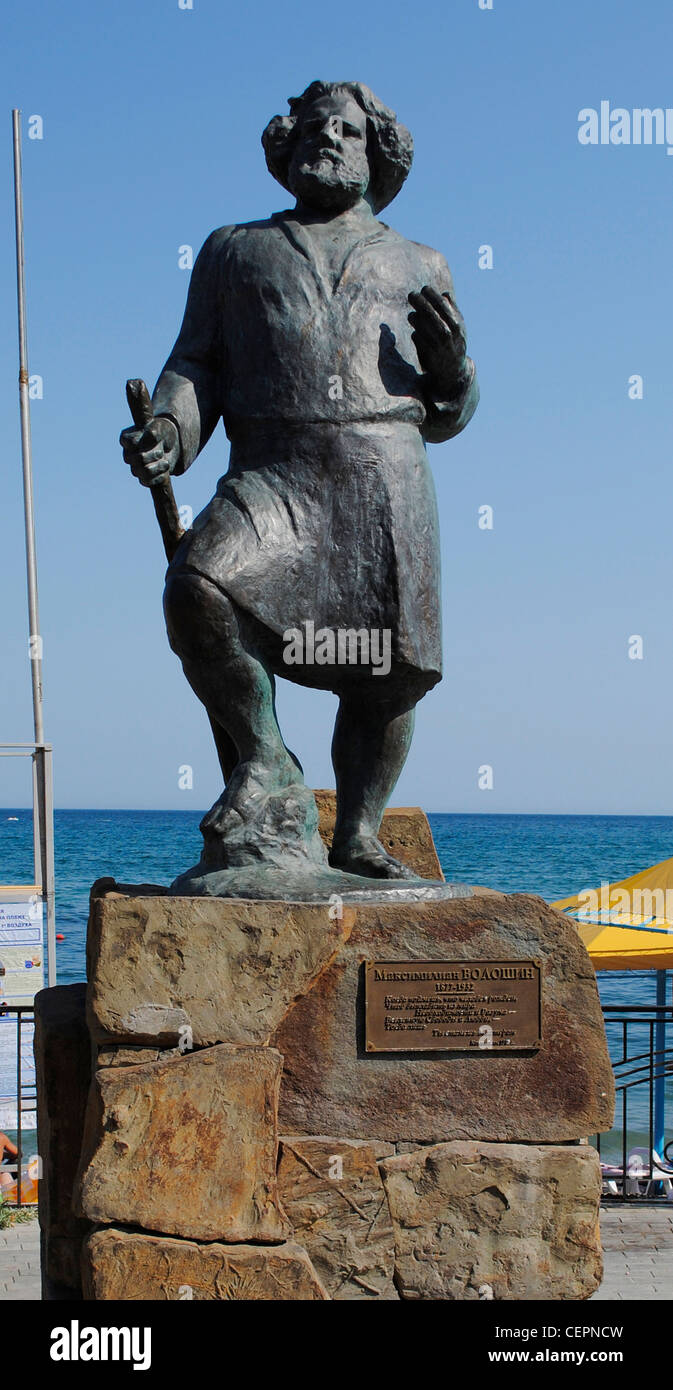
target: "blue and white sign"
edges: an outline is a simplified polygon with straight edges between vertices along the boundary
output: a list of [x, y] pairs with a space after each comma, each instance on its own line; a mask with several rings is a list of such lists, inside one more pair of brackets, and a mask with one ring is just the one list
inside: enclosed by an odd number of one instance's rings
[[43, 903], [37, 894], [23, 901], [0, 900], [0, 1001], [12, 1005], [30, 1006], [36, 993], [44, 986], [43, 911]]

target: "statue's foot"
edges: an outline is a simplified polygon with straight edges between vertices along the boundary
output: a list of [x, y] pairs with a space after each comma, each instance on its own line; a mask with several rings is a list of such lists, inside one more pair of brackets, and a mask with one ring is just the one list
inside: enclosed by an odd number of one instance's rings
[[346, 872], [363, 876], [382, 879], [410, 879], [415, 877], [412, 870], [389, 854], [374, 835], [358, 834], [334, 842], [329, 857], [329, 864]]
[[238, 819], [245, 819], [265, 796], [278, 795], [294, 786], [304, 788], [303, 775], [297, 763], [289, 757], [270, 764], [252, 760], [241, 762], [235, 768], [224, 791], [213, 806], [205, 815], [201, 823], [201, 829], [225, 835], [227, 826]]
[[300, 770], [289, 757], [269, 764], [254, 761], [242, 762], [237, 766], [223, 794], [201, 821], [204, 846], [201, 863], [206, 870], [224, 869], [262, 863], [280, 870], [296, 860], [321, 866], [326, 865], [326, 852], [319, 834], [317, 806], [312, 791], [306, 787]]

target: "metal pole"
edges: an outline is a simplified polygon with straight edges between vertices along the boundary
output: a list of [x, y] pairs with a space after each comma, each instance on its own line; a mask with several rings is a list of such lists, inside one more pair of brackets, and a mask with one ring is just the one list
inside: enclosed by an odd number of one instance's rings
[[14, 177], [19, 350], [19, 389], [21, 433], [29, 625], [34, 727], [35, 744], [42, 745], [44, 741], [42, 702], [42, 657], [39, 618], [34, 515], [27, 340], [25, 304], [25, 278], [20, 113], [18, 109], [12, 111], [13, 127]]
[[[663, 1150], [665, 1143], [665, 1094], [666, 1076], [665, 1072], [666, 1054], [666, 1013], [658, 1013], [655, 1028], [654, 1056], [655, 1088], [654, 1117], [654, 1133], [653, 1146], [659, 1157], [663, 1158]], [[656, 1005], [663, 1007], [666, 1003], [667, 970], [656, 970]]]
[[34, 732], [35, 744], [33, 786], [34, 846], [36, 869], [39, 862], [41, 893], [47, 909], [48, 985], [56, 984], [54, 889], [53, 808], [51, 764], [51, 747], [44, 742], [42, 668], [42, 639], [40, 634], [34, 512], [26, 311], [20, 110], [14, 109], [12, 113], [13, 137], [16, 252], [19, 355], [19, 388], [29, 628], [29, 650], [31, 670]]
[[42, 834], [41, 819], [39, 814], [40, 796], [36, 752], [33, 747], [32, 756], [32, 780], [33, 802], [33, 861], [34, 865], [33, 880], [35, 885], [42, 885], [42, 849], [41, 838]]
[[22, 1130], [22, 1063], [21, 1054], [22, 1036], [21, 1032], [22, 1014], [20, 1008], [17, 1014], [17, 1143], [18, 1153], [17, 1176], [17, 1205], [22, 1206], [22, 1163], [23, 1153]]
[[48, 965], [47, 984], [51, 987], [57, 983], [56, 958], [55, 921], [55, 884], [54, 861], [52, 751], [51, 745], [47, 744], [36, 755], [40, 766], [41, 800], [42, 891], [46, 906], [47, 959]]

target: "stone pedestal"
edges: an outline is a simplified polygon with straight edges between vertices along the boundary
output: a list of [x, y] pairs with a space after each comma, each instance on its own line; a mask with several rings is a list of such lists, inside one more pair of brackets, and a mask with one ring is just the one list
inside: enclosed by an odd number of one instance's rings
[[601, 1283], [602, 1267], [598, 1226], [601, 1173], [595, 1149], [552, 1145], [490, 1144], [459, 1141], [425, 1147], [414, 1153], [383, 1161], [381, 1167], [395, 1238], [397, 1284], [402, 1298], [413, 1300], [574, 1300], [589, 1297]]
[[[444, 878], [427, 817], [419, 807], [391, 807], [384, 812], [379, 838], [387, 852], [407, 865], [418, 875], [429, 880], [440, 880]], [[314, 792], [319, 815], [319, 833], [327, 848], [331, 846], [336, 817], [336, 796], [333, 790], [320, 789]]]
[[[543, 1143], [570, 1142], [611, 1128], [615, 1088], [592, 964], [573, 924], [538, 898], [526, 895], [487, 894], [456, 902], [357, 906], [355, 924], [344, 947], [274, 1032], [271, 1042], [285, 1057], [279, 1117], [282, 1131], [308, 1134], [325, 1133], [427, 1143], [458, 1139]], [[483, 960], [519, 961], [537, 959], [541, 964], [542, 1045], [532, 1052], [503, 1055], [476, 1048], [471, 1054], [406, 1052], [367, 1055], [365, 1044], [364, 962], [370, 960], [405, 963], [438, 960], [469, 964]]]
[[89, 1098], [75, 1201], [80, 1214], [95, 1223], [122, 1222], [153, 1231], [200, 1240], [276, 1242], [292, 1234], [278, 1203], [276, 1179], [277, 1108], [282, 1058], [273, 1048], [237, 1048], [226, 1044], [137, 1065], [110, 1066], [95, 1071]]
[[[613, 1083], [593, 969], [573, 924], [535, 897], [484, 893], [463, 901], [298, 904], [167, 897], [158, 888], [120, 889], [108, 879], [94, 886], [89, 927], [86, 1029], [83, 1020], [83, 988], [44, 991], [36, 1005], [41, 1147], [47, 1179], [41, 1217], [50, 1278], [73, 1291], [80, 1248], [86, 1299], [357, 1300], [582, 1299], [600, 1282], [598, 1155], [580, 1141], [612, 1124]], [[519, 1048], [498, 1032], [498, 1046], [482, 1048], [473, 1030], [490, 1004], [483, 992], [464, 1008], [466, 1041], [461, 1050], [414, 1050], [413, 1022], [407, 1049], [369, 1050], [363, 1009], [366, 962], [398, 963], [392, 975], [409, 980], [419, 962], [438, 963], [438, 979], [466, 979], [486, 961], [497, 961], [500, 978], [515, 978], [531, 961], [540, 986], [540, 1032]], [[432, 875], [424, 820], [405, 811], [405, 842]], [[67, 1143], [56, 1123], [61, 1107], [67, 1117]], [[90, 1048], [94, 1058], [85, 1118]]]
[[85, 984], [76, 984], [41, 990], [36, 996], [34, 1046], [36, 1064], [38, 1149], [42, 1162], [42, 1177], [38, 1185], [39, 1217], [41, 1232], [42, 1299], [70, 1299], [80, 1297], [80, 1252], [89, 1223], [74, 1214], [73, 1194], [80, 1157], [85, 1113], [91, 1078], [91, 1043], [85, 1020]]
[[188, 1240], [154, 1236], [108, 1227], [94, 1232], [87, 1241], [83, 1253], [84, 1297], [91, 1301], [172, 1301], [176, 1300], [215, 1301], [322, 1301], [328, 1298], [304, 1249], [292, 1242], [268, 1247], [243, 1243], [232, 1245], [218, 1243], [198, 1244]]

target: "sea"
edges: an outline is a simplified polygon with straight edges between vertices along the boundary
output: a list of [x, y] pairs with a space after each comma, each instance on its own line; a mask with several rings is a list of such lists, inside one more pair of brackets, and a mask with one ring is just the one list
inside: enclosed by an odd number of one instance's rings
[[[434, 813], [428, 818], [446, 879], [505, 891], [535, 893], [550, 902], [609, 881], [620, 880], [673, 855], [673, 816], [641, 816], [461, 814]], [[94, 879], [109, 876], [121, 882], [166, 884], [198, 860], [201, 846], [199, 823], [202, 813], [194, 811], [55, 810], [56, 931], [64, 938], [57, 945], [58, 983], [65, 984], [85, 979], [85, 949], [89, 890]], [[25, 883], [32, 879], [32, 811], [25, 808], [0, 809], [0, 883]], [[655, 1003], [655, 971], [598, 972], [598, 985], [603, 1005], [646, 1005]], [[646, 1125], [646, 1087], [631, 1102], [642, 1126]], [[667, 1105], [668, 1133], [673, 1131], [673, 1082], [669, 1082]], [[618, 1029], [610, 1030], [612, 1051], [619, 1046]]]

